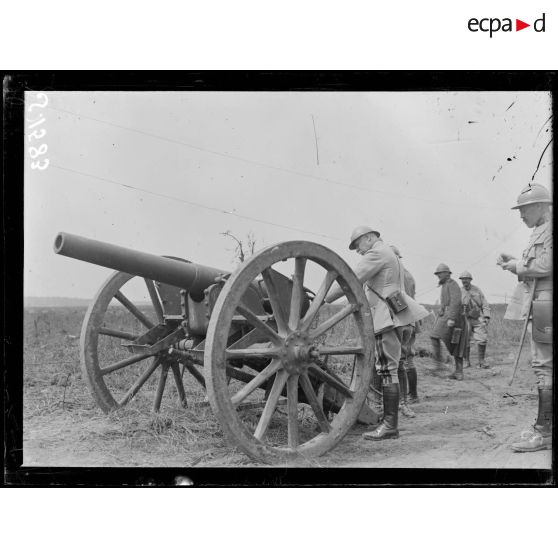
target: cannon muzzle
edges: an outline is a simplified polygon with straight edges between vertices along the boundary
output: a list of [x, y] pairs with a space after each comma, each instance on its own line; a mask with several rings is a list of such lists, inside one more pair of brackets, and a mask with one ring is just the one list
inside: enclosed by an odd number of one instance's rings
[[87, 238], [72, 234], [61, 232], [55, 237], [54, 248], [55, 253], [76, 259], [160, 282], [187, 290], [194, 297], [202, 297], [205, 289], [211, 285], [216, 283], [219, 276], [230, 274], [225, 271], [195, 264], [176, 258], [150, 254]]

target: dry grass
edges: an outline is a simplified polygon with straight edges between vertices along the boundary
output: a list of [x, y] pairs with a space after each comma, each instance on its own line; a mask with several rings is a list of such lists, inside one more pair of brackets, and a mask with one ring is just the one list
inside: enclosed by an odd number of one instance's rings
[[[229, 466], [250, 464], [250, 460], [226, 441], [199, 385], [189, 376], [184, 378], [189, 407], [181, 408], [170, 373], [160, 413], [155, 414], [151, 411], [156, 378], [127, 407], [105, 415], [97, 408], [82, 376], [79, 363], [79, 337], [85, 309], [79, 308], [26, 309], [24, 317], [24, 433], [43, 437], [46, 443], [55, 444], [57, 438], [65, 437], [66, 428], [78, 428], [79, 433], [74, 450], [100, 456], [104, 459], [103, 464], [118, 465], [158, 466], [162, 464], [190, 466], [202, 465]], [[495, 304], [489, 332], [490, 338], [488, 354], [492, 358], [508, 357], [510, 343], [516, 346], [521, 332], [521, 323], [503, 321], [504, 306]], [[325, 341], [329, 344], [348, 344], [356, 339], [355, 325], [349, 320], [345, 320], [326, 334]], [[417, 349], [428, 352], [430, 347], [429, 334], [434, 318], [430, 315], [425, 321], [417, 340]], [[285, 435], [286, 416], [279, 412], [270, 427], [269, 436], [279, 442]], [[336, 357], [329, 362], [340, 374], [350, 375], [352, 371], [352, 357]], [[123, 329], [133, 327], [124, 311], [113, 309], [113, 320]], [[309, 412], [302, 429], [304, 436], [311, 436], [316, 425], [313, 415]], [[337, 310], [333, 307], [323, 311], [321, 320]], [[145, 455], [140, 463], [129, 456], [139, 454]], [[115, 355], [122, 350], [119, 344], [111, 348]]]

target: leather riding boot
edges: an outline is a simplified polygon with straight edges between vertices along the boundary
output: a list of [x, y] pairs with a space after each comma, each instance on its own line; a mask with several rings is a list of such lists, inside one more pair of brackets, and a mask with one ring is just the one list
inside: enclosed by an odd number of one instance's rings
[[453, 379], [461, 381], [464, 379], [463, 372], [463, 358], [461, 357], [455, 357], [455, 372], [448, 377], [451, 379]]
[[382, 393], [382, 376], [374, 371], [371, 384], [371, 392], [372, 406], [374, 410], [381, 414], [383, 412]]
[[384, 415], [382, 422], [374, 431], [367, 432], [363, 434], [364, 439], [377, 441], [387, 439], [399, 437], [398, 424], [399, 390], [399, 384], [384, 384], [383, 389]]
[[414, 366], [407, 369], [407, 375], [409, 392], [408, 399], [410, 403], [418, 403], [419, 401], [417, 390], [417, 371]]
[[518, 452], [532, 452], [551, 448], [552, 438], [552, 388], [545, 387], [538, 390], [539, 399], [538, 402], [538, 415], [537, 420], [533, 428], [522, 433], [518, 442], [512, 444], [512, 450]]
[[478, 347], [478, 368], [485, 369], [487, 369], [491, 367], [485, 362], [486, 348], [486, 344], [479, 344]]
[[414, 418], [417, 416], [412, 409], [408, 405], [407, 395], [408, 391], [408, 383], [407, 372], [404, 365], [400, 364], [398, 370], [398, 377], [400, 389], [400, 395], [399, 408], [403, 416], [410, 418]]
[[465, 357], [464, 368], [471, 368], [470, 355], [471, 348], [469, 344], [465, 350]]

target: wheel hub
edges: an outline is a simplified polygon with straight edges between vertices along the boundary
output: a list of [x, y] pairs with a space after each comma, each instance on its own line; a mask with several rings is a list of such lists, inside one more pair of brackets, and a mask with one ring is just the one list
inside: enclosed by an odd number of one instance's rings
[[281, 350], [281, 358], [284, 368], [288, 374], [299, 374], [311, 362], [320, 355], [318, 351], [307, 333], [304, 333], [297, 330], [289, 335], [285, 340], [284, 344]]

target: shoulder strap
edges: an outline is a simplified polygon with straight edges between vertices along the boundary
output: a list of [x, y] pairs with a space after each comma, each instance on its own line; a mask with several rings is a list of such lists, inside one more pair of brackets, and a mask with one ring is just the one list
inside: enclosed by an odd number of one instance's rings
[[[401, 263], [399, 258], [397, 258], [399, 268], [400, 280], [400, 290], [401, 292], [405, 292], [404, 288], [403, 271]], [[374, 292], [378, 298], [387, 303], [386, 299], [381, 295], [374, 289], [368, 285], [367, 284], [367, 288]], [[389, 305], [388, 303], [388, 307], [389, 309]]]

